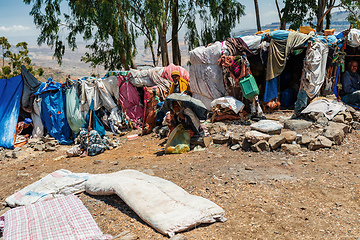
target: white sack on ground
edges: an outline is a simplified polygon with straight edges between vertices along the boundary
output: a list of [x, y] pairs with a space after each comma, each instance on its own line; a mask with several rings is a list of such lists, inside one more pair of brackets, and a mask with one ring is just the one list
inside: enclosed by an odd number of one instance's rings
[[303, 74], [301, 80], [303, 84], [303, 88], [309, 97], [310, 98], [314, 98], [319, 92], [324, 82], [326, 73], [326, 67], [328, 52], [328, 46], [320, 40], [316, 39], [312, 43], [311, 48], [307, 50], [305, 59], [304, 68]]
[[350, 28], [350, 31], [348, 35], [347, 43], [352, 47], [356, 47], [360, 46], [360, 30], [352, 28], [351, 30]]
[[84, 173], [78, 173], [74, 174], [70, 171], [62, 169], [54, 172], [37, 181], [21, 190], [6, 198], [6, 202], [10, 207], [22, 206], [34, 203], [41, 201], [68, 195], [78, 193], [85, 191], [85, 184], [90, 174]]
[[204, 198], [187, 193], [184, 189], [169, 181], [157, 177], [153, 177], [134, 170], [125, 170], [114, 173], [94, 175], [90, 177], [86, 184], [86, 192], [93, 195], [107, 195], [116, 194], [145, 221], [160, 232], [167, 235], [172, 236], [177, 232], [180, 232], [203, 223], [211, 223], [217, 221], [225, 221], [224, 214], [224, 210], [214, 203]]
[[310, 103], [301, 113], [303, 114], [313, 112], [319, 112], [324, 114], [328, 119], [329, 120], [333, 119], [339, 112], [344, 111], [348, 108], [341, 102], [330, 101], [327, 99], [320, 99], [318, 100]]
[[243, 110], [244, 106], [244, 104], [240, 101], [230, 96], [226, 96], [214, 100], [211, 102], [211, 106], [213, 109], [218, 105], [220, 104], [222, 108], [229, 108], [235, 112], [237, 114]]

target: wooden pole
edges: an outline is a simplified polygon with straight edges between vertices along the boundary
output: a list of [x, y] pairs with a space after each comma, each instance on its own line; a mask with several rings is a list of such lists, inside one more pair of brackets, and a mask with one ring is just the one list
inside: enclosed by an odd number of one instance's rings
[[92, 122], [92, 109], [90, 109], [90, 115], [88, 129], [87, 144], [86, 155], [88, 156], [89, 141], [90, 133], [91, 126]]

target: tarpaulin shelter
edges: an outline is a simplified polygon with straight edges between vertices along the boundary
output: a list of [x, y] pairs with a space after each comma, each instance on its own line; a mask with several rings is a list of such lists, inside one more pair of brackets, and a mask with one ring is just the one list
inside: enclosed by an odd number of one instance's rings
[[20, 108], [21, 97], [23, 88], [23, 83], [21, 75], [8, 79], [0, 79], [0, 146], [3, 147], [13, 149], [13, 144]]
[[35, 95], [38, 95], [42, 99], [41, 104], [41, 118], [43, 123], [49, 134], [53, 137], [57, 139], [60, 144], [70, 144], [73, 142], [72, 137], [72, 132], [67, 120], [66, 115], [66, 111], [65, 88], [61, 88], [62, 83], [53, 82], [51, 78], [45, 83], [42, 83]]
[[33, 94], [38, 90], [41, 84], [41, 82], [34, 77], [26, 68], [23, 64], [21, 67], [21, 74], [23, 82], [23, 89], [21, 101], [21, 106], [24, 110], [28, 112], [32, 112], [33, 103], [35, 98]]

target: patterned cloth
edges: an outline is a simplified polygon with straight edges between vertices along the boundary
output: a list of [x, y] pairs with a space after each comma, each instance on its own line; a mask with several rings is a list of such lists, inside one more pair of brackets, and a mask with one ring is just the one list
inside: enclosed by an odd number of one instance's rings
[[105, 136], [103, 140], [96, 130], [91, 130], [89, 136], [88, 135], [88, 131], [82, 127], [78, 136], [75, 141], [76, 143], [80, 144], [80, 149], [86, 150], [88, 145], [89, 145], [88, 150], [88, 156], [92, 156], [96, 155], [105, 151], [107, 147], [107, 140]]
[[89, 212], [78, 197], [74, 195], [67, 196], [12, 209], [8, 211], [0, 217], [0, 229], [3, 230], [3, 240], [16, 240], [14, 239], [28, 240], [32, 239], [37, 240], [47, 239], [58, 240], [62, 239], [66, 240], [97, 239], [112, 239], [111, 235], [104, 235], [99, 228]]

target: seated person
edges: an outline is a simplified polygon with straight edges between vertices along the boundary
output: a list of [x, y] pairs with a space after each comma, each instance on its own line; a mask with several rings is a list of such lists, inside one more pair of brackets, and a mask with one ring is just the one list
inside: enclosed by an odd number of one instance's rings
[[200, 128], [200, 121], [196, 115], [190, 108], [182, 107], [181, 106], [177, 101], [173, 101], [172, 104], [172, 110], [170, 111], [171, 119], [171, 124], [170, 129], [173, 130], [178, 124], [182, 124], [186, 130], [191, 130], [190, 134], [191, 138], [194, 135], [199, 135], [201, 129]]
[[360, 104], [360, 77], [358, 73], [357, 72], [358, 66], [358, 62], [353, 60], [349, 62], [348, 66], [348, 70], [343, 74], [342, 81], [342, 101], [348, 104], [356, 104], [356, 103]]
[[173, 81], [171, 84], [169, 92], [169, 95], [173, 93], [181, 93], [185, 91], [186, 90], [190, 91], [190, 86], [188, 82], [182, 78], [180, 76], [180, 72], [175, 70], [171, 74], [171, 78], [172, 76]]
[[25, 118], [25, 120], [17, 123], [16, 134], [17, 135], [23, 134], [28, 131], [24, 130], [32, 126], [32, 120], [29, 118]]

